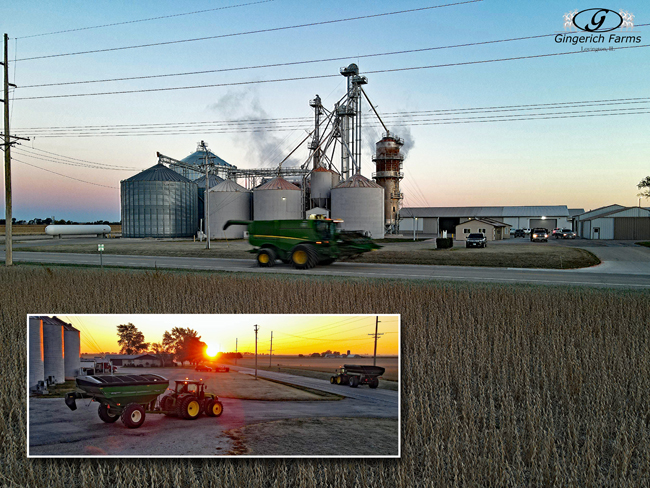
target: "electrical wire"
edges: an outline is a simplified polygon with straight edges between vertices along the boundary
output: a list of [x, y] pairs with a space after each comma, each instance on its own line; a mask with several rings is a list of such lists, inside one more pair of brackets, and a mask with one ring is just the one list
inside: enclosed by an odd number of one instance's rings
[[118, 171], [138, 171], [140, 168], [128, 167], [123, 167], [119, 168], [115, 167], [108, 167], [100, 165], [96, 165], [86, 164], [75, 162], [71, 162], [64, 159], [49, 157], [44, 157], [40, 155], [27, 151], [18, 148], [14, 148], [13, 151], [18, 153], [22, 155], [28, 156], [39, 160], [72, 166], [88, 168], [92, 169], [96, 169]]
[[[238, 82], [186, 86], [143, 89], [103, 92], [70, 94], [24, 97], [18, 97], [14, 100], [26, 100], [49, 99], [78, 97], [111, 95], [141, 93], [162, 92], [193, 89], [248, 85], [319, 79], [338, 77], [340, 75], [332, 74], [327, 75], [318, 75], [282, 78], [267, 80], [253, 80]], [[364, 74], [381, 74], [438, 68], [471, 65], [544, 58], [580, 54], [585, 54], [581, 51], [568, 51], [570, 52], [552, 53], [483, 60], [420, 66], [377, 70], [364, 72]], [[637, 45], [633, 46], [623, 46], [610, 49], [612, 51], [650, 47], [650, 45]]]
[[118, 188], [87, 181], [79, 179], [66, 175], [49, 170], [26, 162], [13, 157], [12, 156], [12, 161], [15, 161], [25, 165], [33, 167], [56, 175], [71, 179], [76, 181], [93, 185], [112, 189], [117, 190]]
[[184, 13], [161, 16], [143, 19], [105, 24], [101, 25], [78, 28], [64, 30], [18, 37], [17, 39], [21, 39], [46, 36], [51, 35], [95, 29], [144, 22], [164, 19], [203, 13], [229, 9], [240, 7], [260, 4], [275, 1], [273, 0], [262, 0], [260, 1], [247, 3], [228, 6], [202, 10]]
[[240, 36], [271, 32], [273, 32], [332, 24], [383, 17], [401, 14], [412, 13], [453, 6], [482, 2], [484, 0], [465, 0], [465, 1], [433, 6], [425, 7], [375, 14], [325, 21], [263, 29], [234, 33], [179, 40], [127, 46], [76, 52], [47, 55], [18, 59], [17, 61], [24, 61], [59, 57], [109, 52], [133, 49], [159, 46], [201, 41]]

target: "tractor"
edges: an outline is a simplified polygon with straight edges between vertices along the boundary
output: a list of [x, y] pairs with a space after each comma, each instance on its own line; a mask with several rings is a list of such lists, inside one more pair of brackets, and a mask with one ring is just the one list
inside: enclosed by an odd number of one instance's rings
[[170, 389], [171, 393], [163, 395], [160, 399], [160, 409], [165, 415], [178, 417], [190, 420], [198, 418], [203, 413], [211, 417], [219, 417], [223, 411], [223, 406], [216, 395], [209, 393], [205, 391], [206, 386], [202, 380], [192, 380], [187, 379], [175, 381], [175, 390]]

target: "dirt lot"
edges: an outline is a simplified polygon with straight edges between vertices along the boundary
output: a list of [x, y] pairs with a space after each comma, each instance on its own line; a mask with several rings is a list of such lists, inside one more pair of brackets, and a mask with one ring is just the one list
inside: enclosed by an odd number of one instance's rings
[[144, 372], [162, 375], [170, 380], [170, 388], [174, 387], [172, 380], [181, 380], [185, 378], [196, 379], [203, 379], [207, 386], [207, 391], [212, 392], [223, 398], [272, 401], [304, 401], [337, 400], [341, 397], [333, 395], [317, 394], [300, 389], [259, 378], [255, 380], [252, 376], [232, 371], [228, 373], [202, 372], [197, 372], [193, 369], [185, 368], [118, 368], [118, 373], [129, 374], [143, 374]]
[[[268, 357], [264, 360], [260, 361], [258, 357], [258, 367], [262, 367], [263, 369], [326, 379], [330, 378], [337, 368], [346, 363], [351, 364], [367, 364], [372, 365], [372, 356], [367, 356], [360, 358], [319, 358], [288, 356], [273, 356], [272, 367], [268, 366]], [[384, 380], [397, 383], [398, 379], [398, 373], [399, 359], [396, 357], [377, 357], [377, 365], [386, 368], [386, 373], [382, 376]], [[254, 367], [254, 358], [244, 357], [246, 358], [237, 361], [238, 366]], [[318, 372], [323, 373], [318, 375], [304, 374], [306, 372]]]
[[[597, 257], [583, 249], [559, 245], [555, 242], [543, 243], [524, 242], [512, 239], [512, 242], [506, 241], [491, 243], [484, 249], [466, 249], [462, 243], [456, 243], [457, 247], [447, 250], [435, 250], [435, 241], [401, 241], [393, 240], [382, 244], [382, 248], [374, 252], [367, 253], [355, 259], [355, 262], [374, 263], [469, 266], [568, 269], [592, 266], [600, 263]], [[212, 241], [210, 250], [205, 249], [205, 242], [194, 242], [189, 240], [131, 239], [115, 239], [105, 243], [105, 254], [194, 257], [237, 259], [254, 259], [254, 255], [248, 252], [252, 247], [245, 240], [222, 241]], [[96, 243], [78, 243], [64, 241], [60, 243], [50, 243], [39, 245], [33, 241], [26, 243], [15, 243], [15, 251], [97, 253]]]
[[[250, 455], [312, 455], [355, 456], [362, 452], [372, 452], [394, 456], [398, 454], [395, 439], [399, 436], [398, 421], [393, 419], [335, 418], [307, 418], [303, 419], [292, 419], [253, 424], [242, 428], [226, 431], [226, 433], [240, 449], [238, 453]], [[317, 437], [318, 443], [313, 442]]]

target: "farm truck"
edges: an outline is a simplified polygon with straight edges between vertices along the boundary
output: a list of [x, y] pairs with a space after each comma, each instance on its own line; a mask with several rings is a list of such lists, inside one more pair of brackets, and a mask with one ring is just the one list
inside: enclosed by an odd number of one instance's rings
[[362, 365], [352, 365], [346, 364], [337, 370], [337, 374], [330, 378], [330, 384], [346, 385], [355, 388], [361, 385], [367, 385], [372, 389], [378, 388], [379, 383], [379, 377], [385, 372], [385, 368], [376, 366]]

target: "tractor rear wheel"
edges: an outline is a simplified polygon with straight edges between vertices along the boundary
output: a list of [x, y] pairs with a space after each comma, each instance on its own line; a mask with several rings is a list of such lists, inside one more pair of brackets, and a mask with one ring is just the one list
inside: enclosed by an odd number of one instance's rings
[[205, 408], [205, 412], [207, 416], [214, 417], [219, 417], [223, 412], [223, 406], [221, 402], [217, 400], [209, 400], [206, 404]]
[[263, 267], [271, 267], [275, 265], [276, 255], [273, 249], [269, 248], [263, 248], [258, 251], [257, 260], [258, 266]]
[[131, 429], [140, 427], [144, 423], [145, 419], [145, 410], [140, 404], [132, 403], [127, 405], [122, 413], [121, 418], [125, 426]]
[[342, 382], [341, 376], [337, 376], [336, 379], [336, 384], [341, 386]]
[[318, 260], [318, 256], [313, 246], [306, 244], [299, 244], [292, 249], [291, 256], [291, 261], [296, 269], [310, 269], [317, 265]]
[[189, 396], [181, 400], [179, 407], [179, 416], [185, 419], [192, 420], [197, 418], [201, 413], [201, 406], [197, 398], [193, 396]]
[[99, 408], [98, 411], [99, 418], [106, 423], [112, 423], [116, 421], [120, 418], [120, 415], [111, 413], [108, 405], [102, 403]]
[[336, 377], [332, 376], [330, 379], [330, 383], [333, 384], [337, 383], [336, 382]]

